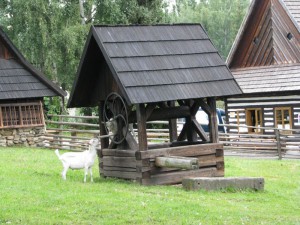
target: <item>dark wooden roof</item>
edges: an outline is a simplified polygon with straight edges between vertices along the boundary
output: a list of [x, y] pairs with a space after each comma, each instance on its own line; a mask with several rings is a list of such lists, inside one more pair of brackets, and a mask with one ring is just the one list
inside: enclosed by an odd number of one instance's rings
[[253, 0], [251, 4], [248, 12], [243, 22], [227, 60], [229, 67], [233, 73], [234, 77], [244, 93], [286, 92], [291, 91], [300, 90], [300, 30], [299, 19], [300, 7], [299, 9], [300, 1], [286, 0]]
[[[13, 44], [9, 39], [2, 29], [0, 27], [0, 49], [2, 50], [0, 53], [0, 100], [17, 99], [38, 98], [43, 97], [60, 96], [64, 96], [67, 94], [56, 85], [48, 79], [40, 72], [38, 71], [29, 63], [26, 60], [23, 56]], [[3, 53], [7, 51], [7, 54]]]
[[[291, 13], [299, 10], [297, 5], [289, 5], [288, 9], [282, 0], [253, 0], [232, 48], [227, 60], [228, 64], [230, 68], [238, 68], [258, 66], [264, 66], [280, 64], [296, 63], [300, 63], [300, 27]], [[291, 39], [288, 38], [290, 34]]]
[[[81, 61], [68, 105], [72, 107], [79, 107], [96, 105], [99, 100], [104, 100], [108, 93], [112, 91], [119, 91], [129, 104], [146, 103], [173, 100], [233, 95], [241, 92], [232, 75], [200, 24], [177, 24], [175, 25], [131, 26], [92, 26]], [[113, 77], [114, 81], [110, 81], [109, 77]]]
[[232, 72], [236, 80], [243, 91], [244, 94], [275, 92], [282, 92], [300, 90], [300, 64], [286, 64], [284, 65], [279, 65], [260, 67], [243, 68], [232, 70]]

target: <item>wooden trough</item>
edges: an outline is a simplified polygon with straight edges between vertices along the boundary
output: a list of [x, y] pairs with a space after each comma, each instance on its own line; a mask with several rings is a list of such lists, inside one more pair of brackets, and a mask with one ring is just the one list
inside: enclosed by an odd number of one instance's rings
[[[179, 25], [133, 26], [96, 26], [91, 28], [73, 89], [68, 103], [68, 107], [80, 107], [99, 106], [100, 135], [111, 135], [110, 138], [101, 139], [101, 148], [98, 153], [100, 164], [100, 175], [104, 177], [115, 177], [125, 179], [135, 180], [144, 185], [167, 184], [180, 183], [184, 177], [201, 177], [224, 176], [224, 166], [223, 145], [218, 143], [218, 129], [216, 111], [216, 97], [238, 94], [241, 92], [230, 72], [200, 24], [181, 24]], [[158, 121], [168, 121], [169, 142], [161, 144], [148, 144], [147, 139], [147, 121]], [[209, 118], [209, 136], [203, 129], [196, 119], [196, 114], [200, 107], [206, 112]], [[178, 135], [176, 122], [178, 118], [185, 118], [185, 123]], [[138, 132], [137, 140], [128, 128], [130, 123], [135, 125]]]

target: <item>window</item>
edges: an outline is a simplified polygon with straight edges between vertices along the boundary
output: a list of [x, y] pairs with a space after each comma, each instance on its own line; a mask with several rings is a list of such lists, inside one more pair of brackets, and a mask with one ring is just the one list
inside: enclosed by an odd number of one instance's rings
[[39, 100], [39, 102], [25, 103], [4, 104], [0, 104], [0, 128], [19, 127], [41, 126], [45, 125], [44, 124], [44, 118], [42, 104]]
[[256, 108], [252, 109], [246, 109], [246, 126], [252, 126], [248, 128], [248, 133], [260, 133], [263, 131], [258, 127], [262, 127], [262, 110], [259, 108]]
[[289, 107], [284, 107], [282, 108], [275, 108], [275, 125], [277, 128], [288, 129], [292, 129], [292, 117], [291, 108]]

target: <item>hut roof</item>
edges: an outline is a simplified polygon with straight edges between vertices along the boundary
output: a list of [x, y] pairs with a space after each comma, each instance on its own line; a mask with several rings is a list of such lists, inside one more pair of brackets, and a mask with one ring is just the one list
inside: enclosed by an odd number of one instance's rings
[[6, 49], [9, 53], [10, 57], [6, 58], [0, 57], [0, 100], [17, 99], [24, 99], [40, 97], [64, 96], [67, 94], [62, 90], [55, 84], [48, 79], [40, 72], [33, 67], [23, 56], [19, 51], [13, 44], [8, 37], [0, 27], [0, 46], [2, 50]]
[[263, 1], [257, 0], [253, 0], [249, 8], [249, 10], [243, 22], [227, 60], [229, 66], [236, 80], [244, 93], [249, 93], [283, 92], [300, 90], [300, 5], [300, 1], [292, 0], [269, 0]]
[[300, 1], [296, 0], [267, 0], [263, 1], [259, 0], [253, 0], [246, 15], [227, 59], [228, 64], [230, 69], [249, 67], [266, 66], [294, 63], [300, 63], [300, 25], [299, 21], [300, 9]]
[[[208, 97], [227, 96], [241, 93], [240, 89], [234, 80], [232, 75], [200, 24], [178, 24], [174, 25], [162, 25], [142, 26], [138, 25], [118, 26], [92, 26], [88, 38], [68, 105], [70, 107], [95, 106], [99, 100], [104, 100], [107, 93], [118, 90], [123, 96], [129, 105], [133, 104]], [[109, 83], [107, 76], [112, 76], [116, 82]]]
[[233, 75], [241, 88], [245, 94], [251, 93], [274, 92], [282, 92], [300, 90], [300, 64], [286, 64], [284, 65], [279, 65], [260, 67], [243, 68], [232, 70]]

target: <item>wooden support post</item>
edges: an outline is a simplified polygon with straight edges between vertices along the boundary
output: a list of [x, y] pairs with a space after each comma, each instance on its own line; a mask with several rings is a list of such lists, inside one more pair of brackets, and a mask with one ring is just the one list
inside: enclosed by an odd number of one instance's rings
[[138, 134], [139, 150], [142, 151], [147, 150], [148, 148], [147, 138], [146, 125], [146, 112], [144, 104], [137, 104], [136, 107], [137, 120]]
[[280, 135], [280, 131], [277, 129], [275, 129], [276, 141], [277, 145], [278, 157], [279, 160], [282, 160], [282, 153], [281, 146]]
[[[173, 143], [171, 142], [176, 141], [178, 136], [177, 131], [177, 123], [176, 119], [170, 119], [169, 122], [169, 132], [170, 142]], [[175, 107], [175, 101], [171, 101], [169, 105], [171, 107]]]
[[[103, 115], [104, 105], [104, 101], [101, 101], [98, 108], [99, 116], [99, 122], [100, 136], [105, 135], [107, 135], [107, 133], [103, 123]], [[105, 149], [108, 148], [109, 144], [109, 138], [101, 138], [100, 142], [101, 144], [101, 149]]]
[[212, 143], [217, 143], [219, 142], [218, 135], [218, 126], [216, 106], [216, 99], [214, 98], [209, 98], [208, 97], [207, 102], [211, 110], [211, 114], [209, 116], [209, 123], [210, 141]]
[[[99, 173], [101, 177], [105, 177], [103, 173], [103, 157], [101, 153], [102, 150], [108, 148], [109, 146], [109, 138], [101, 138], [100, 141], [100, 153], [98, 150], [97, 153], [98, 157], [102, 159], [100, 160], [99, 161]], [[100, 136], [105, 135], [107, 135], [107, 133], [103, 123], [103, 115], [104, 105], [104, 101], [100, 101], [100, 103], [98, 107], [99, 121]]]

